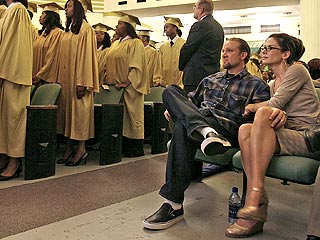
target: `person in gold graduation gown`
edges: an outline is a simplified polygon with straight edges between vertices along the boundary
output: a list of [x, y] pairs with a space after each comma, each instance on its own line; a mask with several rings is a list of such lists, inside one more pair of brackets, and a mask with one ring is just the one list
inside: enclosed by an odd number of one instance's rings
[[157, 50], [149, 45], [150, 37], [150, 31], [152, 30], [141, 30], [137, 33], [144, 46], [145, 53], [146, 57], [147, 65], [148, 76], [150, 87], [159, 86], [161, 77], [160, 72], [160, 67], [159, 63], [160, 63], [158, 50]]
[[60, 15], [59, 14], [59, 10], [63, 10], [63, 8], [54, 2], [38, 5], [44, 9], [40, 17], [39, 21], [43, 28], [40, 30], [41, 34], [35, 41], [33, 47], [33, 69], [32, 73], [33, 79], [33, 84], [37, 86], [47, 83], [52, 83], [57, 82], [58, 60], [58, 55], [60, 44], [60, 39], [62, 35], [64, 29], [61, 23]]
[[1, 18], [5, 12], [7, 8], [6, 6], [6, 2], [4, 0], [0, 0], [0, 20]]
[[120, 37], [120, 39], [113, 42], [108, 52], [106, 63], [107, 79], [107, 84], [115, 84], [115, 87], [124, 88], [124, 110], [123, 139], [123, 152], [126, 157], [134, 157], [144, 155], [143, 147], [144, 139], [144, 94], [149, 93], [149, 83], [147, 79], [146, 62], [143, 44], [138, 37], [135, 31], [136, 24], [140, 24], [138, 18], [126, 15], [120, 18], [116, 27], [116, 32]]
[[[28, 2], [28, 7], [27, 9], [31, 20], [32, 20], [34, 15], [37, 11], [37, 4], [30, 2]], [[32, 24], [34, 23], [30, 22], [31, 23], [31, 27], [32, 31], [33, 40], [34, 42], [39, 35], [39, 32], [37, 27]]]
[[[68, 0], [65, 6], [67, 20], [66, 25], [66, 32], [62, 35], [59, 56], [58, 77], [58, 81], [62, 86], [62, 90], [58, 100], [58, 133], [64, 135], [67, 139], [66, 149], [63, 157], [57, 163], [64, 163], [68, 166], [76, 166], [86, 161], [88, 154], [85, 147], [85, 141], [94, 137], [94, 104], [93, 93], [99, 91], [99, 83], [96, 39], [94, 29], [86, 22], [85, 13], [88, 9], [92, 11], [92, 6], [90, 1]], [[73, 155], [73, 140], [77, 140], [79, 144], [77, 149]]]
[[0, 112], [0, 169], [1, 173], [0, 178], [1, 182], [18, 176], [22, 170], [21, 162], [21, 158], [24, 157], [26, 129], [26, 107], [30, 102], [30, 92], [32, 80], [32, 38], [30, 18], [26, 9], [27, 5], [27, 1], [20, 1], [6, 0], [8, 8], [0, 20]]
[[105, 74], [105, 64], [107, 52], [110, 46], [111, 46], [111, 42], [110, 35], [106, 32], [109, 30], [113, 30], [113, 28], [101, 23], [100, 23], [93, 25], [94, 30], [95, 29], [97, 44], [98, 67], [99, 71], [99, 84], [100, 86], [104, 84], [104, 81], [106, 77]]
[[160, 85], [165, 87], [169, 85], [176, 84], [183, 88], [182, 79], [183, 72], [179, 70], [179, 61], [180, 51], [185, 42], [184, 38], [179, 37], [178, 32], [183, 26], [179, 18], [171, 18], [165, 17], [166, 21], [164, 27], [166, 35], [170, 40], [166, 42], [160, 46], [159, 53], [160, 51], [161, 71], [162, 78], [160, 84]]

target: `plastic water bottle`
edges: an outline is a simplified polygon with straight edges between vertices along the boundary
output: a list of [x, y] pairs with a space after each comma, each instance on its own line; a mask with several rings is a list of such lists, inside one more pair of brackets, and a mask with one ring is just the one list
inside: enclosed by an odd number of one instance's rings
[[232, 192], [229, 198], [229, 205], [228, 222], [231, 224], [235, 223], [237, 219], [237, 213], [240, 208], [241, 204], [241, 199], [238, 193], [238, 189], [237, 187], [233, 187], [232, 190]]

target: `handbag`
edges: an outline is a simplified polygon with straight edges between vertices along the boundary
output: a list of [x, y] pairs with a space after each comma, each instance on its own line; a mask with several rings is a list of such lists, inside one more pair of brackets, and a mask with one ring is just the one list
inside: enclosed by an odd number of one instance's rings
[[317, 125], [316, 125], [307, 130], [304, 131], [304, 135], [305, 141], [309, 151], [313, 153], [319, 151], [320, 151], [320, 124], [319, 124]]

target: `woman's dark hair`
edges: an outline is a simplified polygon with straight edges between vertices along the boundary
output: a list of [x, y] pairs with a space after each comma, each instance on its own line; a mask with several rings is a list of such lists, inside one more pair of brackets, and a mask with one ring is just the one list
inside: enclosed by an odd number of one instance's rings
[[297, 61], [301, 58], [305, 51], [305, 48], [302, 41], [299, 39], [295, 37], [289, 35], [285, 33], [278, 33], [276, 34], [272, 34], [267, 38], [274, 38], [275, 40], [279, 45], [282, 51], [282, 52], [289, 51], [290, 51], [290, 55], [286, 62], [289, 64], [291, 64]]
[[241, 53], [244, 52], [248, 53], [247, 54], [246, 58], [244, 60], [245, 63], [249, 63], [248, 62], [250, 58], [250, 48], [247, 42], [244, 40], [240, 38], [229, 38], [228, 41], [235, 41], [239, 43], [239, 49]]
[[104, 34], [104, 38], [102, 42], [102, 47], [103, 45], [102, 50], [111, 46], [111, 40], [110, 35], [106, 32], [104, 32], [105, 36]]
[[41, 30], [39, 30], [39, 34], [43, 33], [44, 31], [45, 35], [48, 35], [50, 33], [53, 28], [57, 27], [63, 30], [64, 30], [64, 28], [61, 23], [60, 15], [58, 13], [51, 11], [44, 11], [46, 15], [43, 25]]
[[6, 1], [2, 0], [0, 0], [0, 5], [3, 5], [7, 6], [7, 5]]
[[315, 59], [311, 59], [308, 63], [310, 75], [313, 80], [316, 80], [320, 78], [320, 59], [318, 58], [313, 58]]
[[[87, 21], [85, 14], [84, 9], [81, 4], [78, 0], [68, 0], [65, 5], [65, 9], [67, 6], [68, 2], [73, 1], [74, 5], [73, 21], [74, 21], [72, 25], [71, 24], [72, 23], [72, 19], [69, 17], [67, 17], [66, 26], [65, 32], [69, 32], [69, 28], [73, 34], [78, 34], [82, 25], [82, 22], [83, 20]], [[70, 24], [71, 26], [71, 28], [70, 29]]]
[[133, 26], [130, 24], [126, 22], [125, 21], [125, 25], [127, 26], [127, 35], [128, 35], [132, 38], [139, 38]]

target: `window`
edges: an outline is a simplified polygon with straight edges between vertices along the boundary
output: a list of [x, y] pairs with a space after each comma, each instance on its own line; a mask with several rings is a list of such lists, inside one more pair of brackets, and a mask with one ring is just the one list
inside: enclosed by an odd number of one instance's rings
[[118, 2], [118, 5], [126, 5], [127, 3], [127, 1], [122, 1]]
[[240, 26], [236, 27], [224, 27], [223, 30], [224, 28], [224, 32], [226, 35], [233, 34], [240, 34], [251, 33], [251, 26]]
[[280, 24], [276, 24], [274, 25], [261, 25], [261, 32], [280, 32]]

